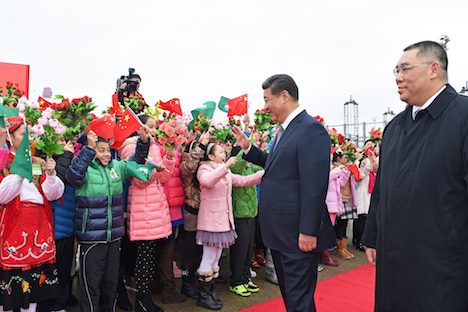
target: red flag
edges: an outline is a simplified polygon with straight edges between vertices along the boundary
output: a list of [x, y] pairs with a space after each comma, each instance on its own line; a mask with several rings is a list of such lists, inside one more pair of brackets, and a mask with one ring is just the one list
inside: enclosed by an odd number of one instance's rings
[[[95, 132], [97, 136], [101, 137], [107, 140], [113, 137], [114, 135], [114, 129], [116, 125], [114, 117], [110, 116], [105, 116], [94, 120], [89, 123], [89, 129]], [[85, 129], [86, 134], [88, 134], [88, 129]]]
[[180, 106], [180, 102], [178, 98], [174, 98], [167, 102], [165, 102], [159, 101], [158, 103], [160, 108], [174, 113], [180, 115], [182, 115], [181, 107]]
[[40, 96], [38, 98], [38, 102], [40, 105], [40, 111], [44, 111], [47, 108], [52, 106], [52, 103], [46, 100]]
[[118, 95], [117, 92], [113, 94], [112, 99], [112, 107], [110, 107], [109, 112], [109, 114], [114, 115], [117, 117], [122, 117], [122, 116], [124, 113], [122, 108], [119, 103], [118, 99]]
[[[12, 82], [18, 84], [18, 88], [22, 91], [27, 98], [29, 98], [29, 78], [30, 66], [28, 65], [17, 64], [0, 62], [0, 87], [4, 87], [7, 82]], [[5, 88], [3, 92], [6, 92]]]
[[234, 115], [238, 116], [242, 115], [247, 114], [248, 110], [248, 99], [247, 94], [246, 94], [239, 97], [229, 100], [228, 99], [228, 104], [229, 108], [227, 117], [228, 116], [234, 116]]
[[360, 179], [360, 173], [358, 168], [356, 164], [350, 164], [346, 165], [346, 166], [354, 176], [356, 181], [359, 181]]
[[118, 149], [124, 142], [129, 136], [141, 127], [144, 126], [139, 119], [131, 109], [127, 107], [122, 117], [118, 123], [114, 128], [114, 133], [115, 143], [111, 146], [115, 149]]

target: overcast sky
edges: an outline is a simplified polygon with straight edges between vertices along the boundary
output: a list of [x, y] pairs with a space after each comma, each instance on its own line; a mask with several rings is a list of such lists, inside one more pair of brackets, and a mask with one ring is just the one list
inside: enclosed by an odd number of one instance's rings
[[299, 86], [299, 102], [312, 115], [321, 115], [329, 125], [343, 124], [343, 105], [352, 96], [359, 105], [359, 122], [382, 121], [382, 115], [388, 108], [398, 114], [406, 106], [399, 99], [392, 71], [406, 46], [422, 40], [439, 41], [441, 35], [448, 35], [449, 81], [458, 92], [468, 80], [468, 1], [412, 1], [408, 0], [378, 1], [257, 1], [253, 0], [223, 1], [94, 1], [64, 1], [9, 1], [1, 4], [0, 30], [3, 38], [0, 45], [0, 62], [30, 64], [30, 98], [35, 100], [45, 87], [51, 87], [54, 93], [71, 98], [89, 95], [103, 108], [110, 105], [117, 78], [128, 73], [128, 68], [133, 67], [142, 78], [140, 91], [150, 105], [178, 97], [183, 110], [188, 112], [207, 100], [218, 101], [221, 95], [231, 98], [248, 93], [251, 113], [263, 106], [262, 82], [272, 74], [283, 73], [291, 75]]

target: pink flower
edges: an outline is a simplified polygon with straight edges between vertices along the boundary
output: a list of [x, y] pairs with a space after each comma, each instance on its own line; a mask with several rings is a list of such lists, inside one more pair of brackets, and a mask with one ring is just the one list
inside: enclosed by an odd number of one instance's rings
[[41, 105], [37, 102], [32, 102], [29, 104], [30, 108], [35, 109], [39, 108], [40, 106]]
[[176, 139], [176, 141], [177, 145], [181, 145], [185, 142], [185, 138], [181, 135], [179, 135]]
[[187, 136], [189, 133], [188, 129], [184, 128], [182, 134], [185, 136]]
[[19, 104], [23, 104], [28, 101], [27, 100], [26, 96], [21, 96], [23, 97], [19, 98], [18, 102]]
[[167, 127], [167, 123], [164, 122], [160, 125], [159, 130], [164, 131], [166, 128]]
[[43, 116], [43, 117], [38, 118], [37, 123], [42, 126], [46, 125], [48, 121], [48, 119], [47, 118]]
[[179, 134], [183, 133], [182, 132], [182, 126], [178, 126], [176, 129], [176, 133]]
[[23, 112], [19, 112], [19, 117], [20, 117], [24, 118], [25, 116]]
[[55, 119], [50, 119], [49, 121], [49, 125], [53, 128], [57, 127], [59, 125], [59, 121], [58, 120], [54, 118]]
[[50, 111], [48, 107], [47, 109], [42, 112], [42, 116], [48, 119], [52, 117], [51, 110]]
[[158, 140], [159, 143], [164, 146], [168, 140], [167, 138], [163, 137], [159, 137]]
[[55, 129], [55, 133], [59, 134], [59, 135], [65, 132], [67, 127], [61, 124], [58, 124], [56, 128]]
[[218, 124], [215, 125], [215, 129], [219, 130], [223, 129], [223, 126], [222, 125], [218, 123]]
[[24, 112], [25, 108], [25, 105], [23, 103], [19, 103], [17, 106], [17, 107], [19, 110], [19, 112]]
[[168, 142], [172, 144], [173, 143], [176, 141], [176, 136], [174, 135], [172, 136], [170, 136], [168, 140]]
[[40, 135], [43, 135], [45, 132], [44, 127], [42, 125], [38, 124], [37, 124], [35, 125], [30, 129], [34, 132], [33, 133]]
[[173, 128], [174, 127], [178, 125], [180, 123], [178, 121], [174, 119], [174, 120], [171, 121], [170, 124]]
[[175, 133], [175, 129], [173, 127], [169, 127], [168, 125], [164, 131], [164, 133], [168, 135], [170, 137], [174, 135]]

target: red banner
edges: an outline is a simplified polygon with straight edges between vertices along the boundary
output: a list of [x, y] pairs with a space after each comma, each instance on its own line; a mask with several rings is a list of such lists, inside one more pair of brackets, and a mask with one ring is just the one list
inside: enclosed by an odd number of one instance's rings
[[17, 64], [0, 62], [0, 87], [4, 87], [4, 93], [6, 92], [5, 87], [7, 82], [10, 82], [18, 84], [18, 88], [22, 91], [24, 91], [25, 96], [29, 99], [29, 74], [30, 66], [28, 65]]

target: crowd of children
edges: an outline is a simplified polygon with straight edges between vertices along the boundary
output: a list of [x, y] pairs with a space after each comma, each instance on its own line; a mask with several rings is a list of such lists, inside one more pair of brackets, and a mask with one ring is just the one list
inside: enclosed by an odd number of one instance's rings
[[[1, 276], [0, 301], [1, 310], [42, 311], [65, 311], [67, 305], [78, 304], [72, 293], [71, 272], [78, 248], [79, 287], [79, 303], [81, 311], [114, 311], [116, 302], [123, 310], [148, 311], [164, 311], [151, 300], [154, 277], [159, 277], [163, 304], [183, 302], [188, 297], [197, 299], [197, 305], [212, 310], [220, 310], [224, 303], [216, 296], [214, 280], [219, 279], [219, 261], [224, 247], [230, 249], [230, 292], [245, 297], [260, 290], [251, 279], [256, 275], [250, 266], [267, 265], [267, 281], [278, 284], [269, 250], [264, 251], [257, 222], [259, 187], [264, 170], [244, 160], [242, 148], [227, 146], [215, 140], [210, 134], [193, 131], [190, 139], [169, 150], [157, 137], [158, 119], [143, 113], [137, 116], [143, 125], [115, 151], [112, 147], [113, 139], [92, 130], [68, 142], [62, 135], [57, 143], [63, 144], [63, 153], [46, 156], [32, 143], [32, 180], [28, 180], [11, 168], [19, 147], [28, 133], [28, 121], [19, 116], [7, 118], [5, 127], [0, 126], [0, 202], [1, 206], [0, 243]], [[332, 221], [336, 227], [337, 255], [346, 260], [354, 257], [347, 249], [346, 227], [349, 220], [355, 220], [353, 242], [359, 250], [365, 250], [360, 241], [364, 226], [375, 174], [369, 162], [376, 157], [359, 154], [355, 165], [359, 173], [353, 171], [341, 150], [336, 148], [331, 155], [330, 176], [327, 203]], [[182, 240], [182, 288], [179, 293], [175, 288], [173, 271], [175, 239]], [[274, 141], [271, 129], [251, 138], [253, 143], [267, 150]], [[156, 166], [149, 175], [141, 176], [134, 167], [134, 163], [143, 165], [151, 163]], [[124, 285], [129, 286], [133, 281], [137, 299], [133, 305], [128, 300]], [[328, 249], [321, 253], [321, 264], [339, 265], [331, 256]], [[245, 118], [246, 132], [250, 121]]]

